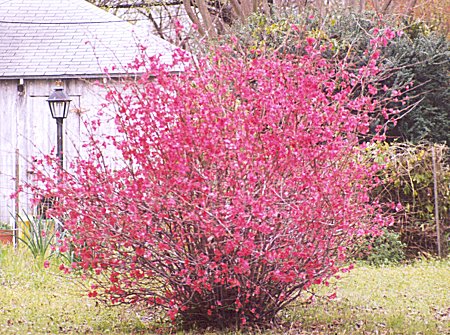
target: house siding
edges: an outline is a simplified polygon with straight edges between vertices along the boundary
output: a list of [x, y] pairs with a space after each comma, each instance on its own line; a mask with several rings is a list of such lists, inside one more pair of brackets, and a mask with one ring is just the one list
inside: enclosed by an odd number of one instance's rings
[[[16, 178], [20, 184], [33, 182], [33, 176], [30, 172], [32, 160], [52, 152], [56, 146], [56, 122], [51, 117], [48, 105], [46, 100], [55, 84], [54, 80], [24, 80], [24, 93], [18, 91], [19, 80], [0, 80], [0, 221], [9, 221], [15, 215], [16, 207], [15, 200], [10, 197], [17, 189]], [[68, 118], [64, 122], [64, 155], [66, 164], [77, 155], [80, 149], [80, 145], [85, 135], [86, 131], [83, 125], [84, 121], [95, 115], [103, 100], [102, 88], [93, 84], [94, 80], [70, 79], [63, 82], [65, 90], [72, 100]], [[19, 211], [33, 214], [34, 210], [30, 195], [23, 194], [19, 199]]]

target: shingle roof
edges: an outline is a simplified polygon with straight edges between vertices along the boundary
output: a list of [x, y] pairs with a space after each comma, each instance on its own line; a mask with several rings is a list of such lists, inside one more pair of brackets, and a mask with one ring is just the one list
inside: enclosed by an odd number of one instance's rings
[[145, 42], [137, 38], [132, 25], [105, 11], [83, 0], [0, 0], [0, 79], [17, 78], [68, 77], [89, 77], [101, 75], [105, 67], [118, 66], [118, 70], [110, 72], [115, 73], [125, 72], [120, 67], [131, 62], [137, 52], [138, 40], [147, 46], [147, 53], [154, 54], [161, 54], [163, 59], [169, 60], [173, 46], [167, 42], [153, 35], [145, 35]]

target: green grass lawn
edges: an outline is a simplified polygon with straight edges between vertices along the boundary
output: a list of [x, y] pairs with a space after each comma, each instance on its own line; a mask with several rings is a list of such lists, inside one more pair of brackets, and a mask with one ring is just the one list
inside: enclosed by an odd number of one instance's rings
[[[359, 265], [350, 273], [346, 274], [329, 288], [317, 288], [316, 296], [313, 302], [308, 304], [300, 303], [285, 312], [282, 325], [263, 334], [444, 334], [450, 334], [450, 260], [441, 261], [419, 261], [411, 265], [376, 268]], [[150, 321], [140, 311], [124, 306], [109, 308], [83, 296], [76, 282], [62, 276], [56, 268], [57, 264], [48, 269], [43, 269], [42, 265], [35, 262], [24, 249], [16, 251], [0, 247], [0, 334], [164, 334], [176, 332], [167, 323]], [[334, 289], [338, 291], [336, 299], [330, 300], [325, 297]], [[210, 332], [206, 334], [218, 334]]]
[[420, 261], [410, 265], [377, 268], [364, 266], [359, 266], [336, 283], [337, 298], [331, 301], [320, 297], [308, 308], [293, 308], [291, 320], [309, 330], [319, 330], [326, 334], [450, 334], [450, 261]]

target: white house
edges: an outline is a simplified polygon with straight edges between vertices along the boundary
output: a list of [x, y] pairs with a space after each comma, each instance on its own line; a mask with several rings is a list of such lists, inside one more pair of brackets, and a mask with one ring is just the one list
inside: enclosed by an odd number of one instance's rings
[[174, 47], [167, 42], [153, 35], [141, 36], [135, 31], [133, 25], [83, 0], [1, 0], [0, 5], [0, 222], [9, 221], [17, 211], [31, 213], [33, 209], [27, 196], [22, 196], [19, 201], [12, 200], [10, 195], [15, 192], [19, 184], [32, 180], [29, 169], [32, 158], [51, 151], [56, 145], [56, 123], [51, 117], [47, 101], [56, 80], [62, 80], [65, 91], [72, 100], [68, 118], [64, 122], [64, 154], [68, 159], [79, 145], [82, 134], [82, 120], [85, 115], [95, 112], [102, 100], [101, 89], [92, 82], [105, 79], [104, 69], [116, 65], [116, 70], [109, 71], [110, 77], [124, 76], [124, 67], [133, 60], [138, 51], [137, 44], [141, 43], [147, 46], [147, 53], [160, 54], [163, 60], [169, 60]]

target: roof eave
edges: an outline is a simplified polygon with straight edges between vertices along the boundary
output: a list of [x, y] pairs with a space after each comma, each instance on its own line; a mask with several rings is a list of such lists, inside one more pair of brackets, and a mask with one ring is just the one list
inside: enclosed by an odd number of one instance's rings
[[[18, 75], [4, 76], [0, 76], [0, 81], [13, 80], [52, 80], [59, 79], [57, 80], [78, 79], [100, 79], [109, 78], [116, 79], [123, 78], [138, 77], [142, 76], [145, 72], [136, 72], [134, 73], [112, 73], [104, 74], [106, 73], [90, 74], [68, 74], [36, 75]], [[183, 71], [179, 69], [175, 69], [169, 72], [176, 74], [183, 72]]]
[[4, 76], [0, 76], [0, 80], [21, 80], [19, 79], [28, 80], [41, 80], [64, 79], [94, 79], [113, 78], [117, 78], [135, 76], [141, 76], [143, 73], [111, 73], [107, 74], [101, 73], [96, 74], [63, 74], [57, 75], [59, 74], [51, 75], [18, 75]]

